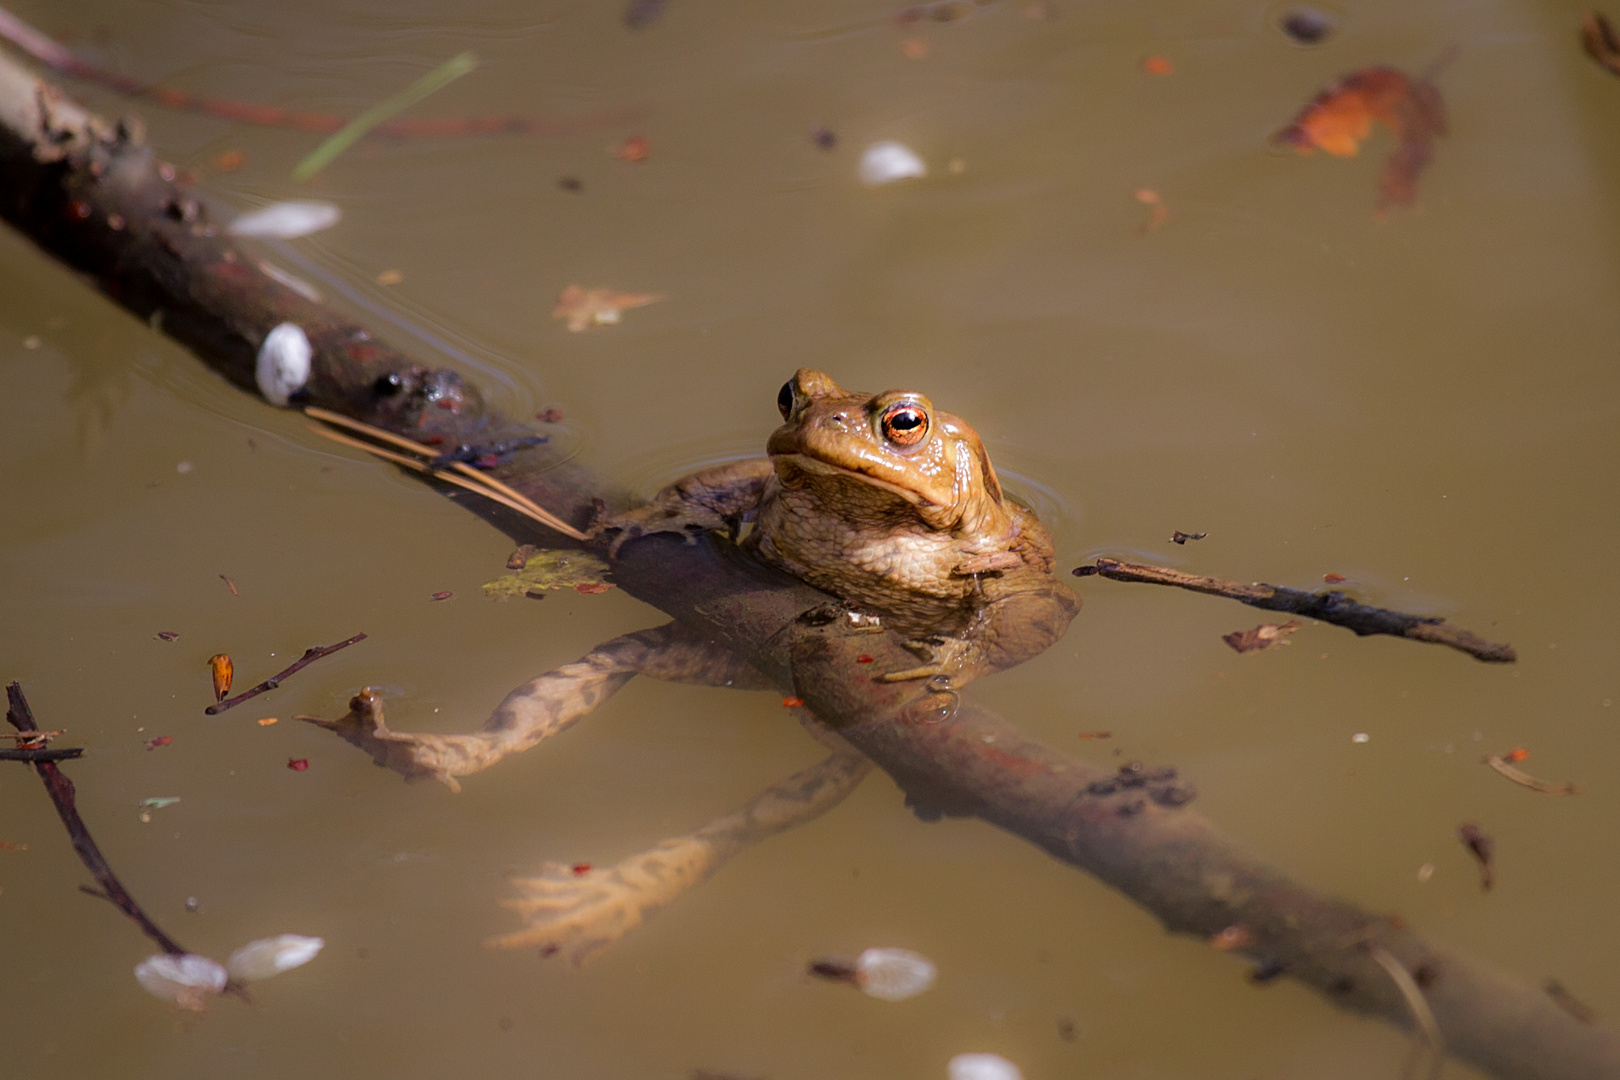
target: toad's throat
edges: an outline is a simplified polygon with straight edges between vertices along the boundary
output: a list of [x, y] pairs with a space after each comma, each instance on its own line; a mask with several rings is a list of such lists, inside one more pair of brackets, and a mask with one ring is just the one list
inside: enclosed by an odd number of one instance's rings
[[893, 494], [914, 505], [935, 507], [943, 505], [915, 490], [892, 483], [866, 470], [844, 467], [801, 453], [771, 454], [772, 461], [778, 465], [787, 463], [805, 472], [828, 476], [852, 478], [864, 484]]

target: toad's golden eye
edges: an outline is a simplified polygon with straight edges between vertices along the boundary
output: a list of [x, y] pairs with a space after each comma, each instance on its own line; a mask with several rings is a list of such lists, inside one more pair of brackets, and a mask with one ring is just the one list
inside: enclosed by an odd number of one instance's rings
[[928, 414], [923, 408], [913, 403], [901, 402], [889, 406], [882, 415], [881, 426], [884, 436], [890, 441], [901, 447], [916, 446], [926, 438], [929, 428]]
[[785, 420], [790, 416], [795, 401], [794, 383], [792, 379], [783, 384], [778, 397], [779, 410]]

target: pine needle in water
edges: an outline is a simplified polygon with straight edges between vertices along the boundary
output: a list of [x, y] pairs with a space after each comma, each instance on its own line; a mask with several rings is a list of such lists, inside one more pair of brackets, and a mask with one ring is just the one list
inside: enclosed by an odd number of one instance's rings
[[306, 182], [319, 173], [338, 156], [374, 128], [475, 69], [478, 63], [476, 55], [469, 51], [452, 58], [405, 89], [367, 109], [340, 130], [329, 137], [295, 167], [291, 177], [298, 182]]

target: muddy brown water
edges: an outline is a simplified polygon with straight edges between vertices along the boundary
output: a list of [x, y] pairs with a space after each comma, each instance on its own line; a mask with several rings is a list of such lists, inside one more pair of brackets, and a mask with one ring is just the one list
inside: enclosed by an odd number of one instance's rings
[[[1339, 34], [1314, 49], [1290, 44], [1263, 3], [1050, 4], [1051, 20], [1007, 0], [954, 22], [895, 29], [887, 6], [828, 0], [740, 7], [676, 0], [651, 27], [625, 30], [619, 4], [19, 0], [13, 11], [117, 69], [200, 92], [349, 115], [469, 47], [486, 63], [417, 113], [634, 114], [561, 138], [366, 142], [304, 189], [287, 176], [315, 139], [141, 107], [156, 143], [228, 208], [311, 195], [343, 207], [341, 225], [268, 254], [405, 345], [469, 373], [504, 408], [562, 407], [580, 457], [643, 493], [695, 466], [757, 451], [775, 422], [775, 389], [797, 365], [817, 365], [852, 387], [915, 387], [976, 425], [1011, 488], [1052, 525], [1065, 569], [1100, 552], [1307, 588], [1335, 572], [1368, 601], [1439, 614], [1520, 648], [1517, 666], [1488, 667], [1446, 650], [1308, 625], [1285, 647], [1240, 658], [1218, 639], [1265, 617], [1222, 601], [1091, 579], [1081, 617], [1057, 648], [970, 691], [1061, 750], [1178, 765], [1200, 788], [1197, 809], [1290, 873], [1536, 982], [1555, 976], [1606, 1018], [1620, 1017], [1617, 839], [1620, 374], [1615, 215], [1620, 84], [1579, 54], [1572, 4], [1341, 5]], [[449, 792], [403, 782], [292, 715], [336, 712], [358, 685], [381, 687], [401, 728], [469, 729], [515, 684], [660, 615], [619, 593], [497, 604], [480, 596], [511, 544], [445, 500], [236, 390], [8, 233], [0, 233], [0, 366], [7, 392], [0, 542], [0, 678], [22, 680], [40, 720], [90, 749], [70, 767], [87, 821], [131, 889], [188, 948], [220, 957], [249, 938], [294, 930], [328, 939], [318, 961], [191, 1021], [170, 1013], [129, 975], [149, 949], [130, 923], [74, 887], [86, 879], [33, 775], [0, 768], [0, 859], [0, 1072], [12, 1077], [689, 1077], [695, 1069], [776, 1080], [934, 1080], [956, 1052], [996, 1051], [1040, 1078], [1395, 1076], [1407, 1040], [1289, 984], [1252, 988], [1241, 960], [1174, 937], [1118, 894], [984, 824], [917, 822], [882, 775], [821, 821], [744, 855], [585, 970], [477, 944], [512, 926], [502, 875], [547, 861], [609, 863], [725, 811], [819, 754], [770, 696], [636, 682], [570, 733]], [[1453, 121], [1412, 210], [1372, 219], [1383, 131], [1352, 161], [1276, 153], [1265, 138], [1336, 75], [1376, 62], [1418, 70], [1451, 45], [1458, 55], [1440, 78]], [[936, 989], [897, 1005], [804, 978], [805, 961], [877, 945], [913, 947], [939, 963]], [[207, 656], [229, 651], [245, 686], [307, 648], [360, 631], [372, 636], [243, 708], [209, 720]], [[572, 335], [548, 313], [569, 282], [670, 295], [612, 327]], [[861, 146], [902, 139], [931, 164], [928, 180], [872, 191], [854, 180]], [[1584, 789], [1556, 800], [1509, 785], [1479, 759], [1519, 744], [1530, 772]], [[1497, 838], [1500, 883], [1485, 895], [1454, 828], [1470, 820]], [[1138, 187], [1160, 192], [1171, 219], [1148, 236]], [[631, 134], [649, 139], [644, 163], [608, 152]], [[1210, 534], [1182, 549], [1165, 542], [1173, 528]], [[142, 824], [138, 802], [180, 796]], [[1141, 72], [1151, 54], [1172, 59], [1169, 77]], [[127, 106], [78, 86], [104, 112]]]

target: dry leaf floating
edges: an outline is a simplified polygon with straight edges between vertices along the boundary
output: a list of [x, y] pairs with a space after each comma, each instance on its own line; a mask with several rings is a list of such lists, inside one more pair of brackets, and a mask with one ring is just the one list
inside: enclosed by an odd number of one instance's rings
[[1287, 126], [1272, 137], [1274, 142], [1308, 156], [1318, 150], [1339, 157], [1354, 157], [1376, 123], [1382, 123], [1394, 133], [1399, 142], [1384, 165], [1379, 182], [1378, 212], [1382, 214], [1393, 206], [1413, 204], [1417, 180], [1432, 158], [1435, 139], [1446, 134], [1447, 125], [1443, 101], [1437, 87], [1426, 77], [1413, 78], [1396, 69], [1382, 66], [1356, 70], [1320, 92]]
[[229, 692], [233, 677], [233, 665], [230, 657], [226, 654], [221, 653], [211, 657], [208, 661], [212, 674], [213, 685], [216, 701], [222, 701]]
[[1238, 653], [1245, 653], [1263, 650], [1279, 643], [1287, 643], [1282, 640], [1302, 627], [1302, 623], [1296, 619], [1280, 624], [1263, 624], [1252, 629], [1223, 635], [1222, 640]]
[[618, 324], [623, 310], [647, 305], [667, 299], [665, 295], [621, 293], [608, 288], [587, 289], [573, 283], [561, 291], [552, 314], [553, 318], [566, 320], [570, 332], [581, 332], [594, 325]]

